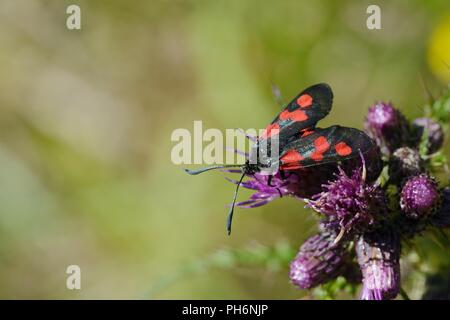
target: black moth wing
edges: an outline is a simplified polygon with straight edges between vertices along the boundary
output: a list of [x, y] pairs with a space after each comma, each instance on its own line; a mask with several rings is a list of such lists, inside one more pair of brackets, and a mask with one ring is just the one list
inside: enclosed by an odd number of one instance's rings
[[279, 166], [281, 170], [291, 170], [305, 168], [357, 158], [362, 154], [366, 159], [366, 155], [378, 149], [373, 140], [360, 130], [336, 125], [325, 129], [319, 128], [313, 129], [297, 139], [291, 139], [289, 143], [281, 150], [279, 161]]
[[313, 128], [317, 122], [326, 116], [330, 112], [333, 99], [333, 94], [329, 84], [321, 83], [309, 87], [297, 95], [277, 116], [267, 127], [260, 139], [265, 139], [271, 136], [270, 130], [279, 130], [279, 135], [280, 145], [290, 137], [297, 134], [304, 129]]

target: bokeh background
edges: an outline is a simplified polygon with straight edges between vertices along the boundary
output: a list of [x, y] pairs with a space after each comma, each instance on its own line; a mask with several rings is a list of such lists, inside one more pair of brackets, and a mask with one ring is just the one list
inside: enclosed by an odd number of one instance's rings
[[[296, 299], [306, 295], [289, 284], [286, 263], [265, 259], [264, 266], [258, 265], [258, 256], [270, 257], [271, 247], [288, 256], [314, 231], [315, 217], [294, 199], [283, 199], [257, 209], [237, 210], [233, 234], [228, 238], [225, 231], [226, 205], [230, 201], [234, 188], [219, 171], [192, 178], [171, 162], [171, 132], [178, 127], [192, 130], [194, 120], [202, 120], [204, 128], [263, 128], [280, 109], [272, 97], [271, 84], [277, 84], [286, 100], [314, 82], [328, 82], [334, 90], [335, 100], [331, 114], [321, 122], [321, 126], [336, 124], [360, 128], [368, 106], [377, 100], [390, 100], [410, 118], [421, 116], [427, 98], [424, 82], [436, 97], [450, 80], [450, 3], [446, 0], [418, 1], [375, 1], [381, 8], [383, 30], [368, 30], [366, 9], [373, 1], [121, 1], [1, 0], [0, 8], [0, 298], [112, 299], [251, 298]], [[82, 272], [82, 290], [66, 290], [66, 267], [72, 264], [80, 265]], [[82, 13], [82, 30], [66, 29], [66, 6], [78, 3]], [[251, 256], [241, 266], [226, 250], [250, 250]], [[448, 250], [440, 248], [436, 255], [449, 255]], [[242, 191], [239, 199], [245, 199], [250, 193]]]

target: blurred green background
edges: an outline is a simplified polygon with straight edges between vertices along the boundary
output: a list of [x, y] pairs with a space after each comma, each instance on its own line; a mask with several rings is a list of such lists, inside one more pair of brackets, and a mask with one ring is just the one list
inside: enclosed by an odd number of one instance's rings
[[[0, 298], [158, 298], [242, 298], [291, 299], [306, 295], [289, 284], [287, 264], [277, 268], [197, 268], [197, 272], [179, 272], [224, 248], [259, 247], [285, 243], [295, 247], [314, 232], [315, 217], [296, 200], [284, 199], [254, 210], [237, 210], [232, 237], [227, 237], [225, 232], [226, 204], [230, 202], [234, 187], [218, 172], [191, 178], [170, 161], [171, 133], [176, 128], [192, 129], [194, 120], [203, 120], [203, 128], [263, 128], [280, 109], [272, 97], [271, 84], [277, 84], [286, 100], [314, 82], [328, 82], [334, 90], [335, 100], [331, 114], [321, 122], [321, 126], [336, 124], [360, 128], [368, 106], [377, 100], [391, 100], [411, 118], [421, 115], [427, 99], [422, 79], [436, 96], [450, 80], [450, 7], [449, 1], [377, 1], [382, 13], [382, 30], [368, 30], [366, 8], [372, 1], [118, 1], [2, 0], [0, 7]], [[72, 264], [80, 265], [82, 272], [82, 290], [66, 290], [66, 267]], [[77, 3], [81, 8], [82, 30], [66, 29], [66, 6]], [[245, 199], [250, 193], [242, 190], [239, 199]]]

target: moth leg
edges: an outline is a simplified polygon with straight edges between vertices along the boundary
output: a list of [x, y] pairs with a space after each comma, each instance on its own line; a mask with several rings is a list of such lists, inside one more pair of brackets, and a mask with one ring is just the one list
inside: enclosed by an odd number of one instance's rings
[[[268, 179], [268, 186], [272, 187], [276, 187], [271, 184], [273, 177], [273, 175], [270, 175]], [[280, 196], [281, 199], [283, 196], [282, 192], [281, 191], [277, 186], [276, 189], [278, 192]]]
[[273, 175], [270, 175], [268, 178], [268, 186], [273, 187], [273, 185], [271, 184], [273, 177]]
[[278, 188], [276, 188], [279, 193], [281, 199], [283, 196], [283, 195], [280, 189]]

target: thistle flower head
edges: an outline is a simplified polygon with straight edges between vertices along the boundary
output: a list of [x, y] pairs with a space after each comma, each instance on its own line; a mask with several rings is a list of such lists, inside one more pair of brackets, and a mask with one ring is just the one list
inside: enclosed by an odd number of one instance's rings
[[[289, 196], [301, 199], [308, 198], [321, 191], [321, 185], [331, 178], [336, 169], [336, 166], [329, 165], [325, 165], [311, 170], [293, 170], [282, 173], [278, 172], [271, 177], [260, 172], [255, 173], [249, 176], [247, 180], [241, 183], [242, 187], [255, 191], [248, 200], [237, 203], [237, 206], [244, 208], [253, 208], [262, 206], [276, 199]], [[241, 170], [225, 170], [231, 172], [241, 173]], [[239, 182], [235, 180], [227, 179], [234, 183]]]
[[308, 202], [309, 206], [326, 217], [322, 223], [327, 229], [340, 230], [344, 230], [346, 234], [354, 232], [359, 232], [370, 226], [374, 225], [378, 218], [384, 217], [387, 212], [387, 203], [385, 194], [377, 184], [366, 183], [364, 166], [363, 168], [355, 169], [351, 175], [347, 175], [342, 169], [336, 176], [336, 179], [323, 186], [324, 191], [314, 196]]
[[389, 154], [402, 145], [407, 137], [408, 133], [408, 124], [405, 118], [400, 111], [394, 108], [392, 104], [380, 102], [369, 108], [369, 110], [365, 120], [365, 130], [368, 135], [375, 140], [380, 147], [382, 152], [386, 154]]
[[439, 150], [442, 146], [444, 139], [444, 133], [440, 124], [432, 119], [426, 118], [419, 118], [414, 120], [413, 124], [413, 128], [417, 131], [417, 142], [420, 142], [422, 136], [426, 131], [428, 136], [427, 147], [427, 153], [430, 154], [434, 153]]
[[400, 205], [404, 213], [410, 218], [416, 219], [425, 217], [433, 213], [433, 211], [438, 203], [439, 199], [439, 192], [437, 184], [435, 180], [425, 174], [419, 174], [421, 175], [414, 176], [407, 180], [402, 189], [400, 199]]
[[396, 297], [399, 291], [400, 283], [400, 267], [399, 263], [400, 255], [400, 240], [397, 234], [390, 230], [378, 231], [370, 233], [366, 233], [360, 238], [356, 244], [356, 253], [358, 262], [360, 266], [363, 278], [363, 287], [361, 295], [361, 300], [379, 300], [392, 299]]
[[366, 119], [374, 128], [378, 130], [382, 130], [387, 127], [392, 127], [398, 123], [398, 115], [396, 110], [391, 103], [380, 102], [376, 104], [370, 108]]
[[399, 184], [406, 178], [413, 175], [419, 174], [423, 168], [423, 164], [419, 153], [417, 150], [407, 147], [402, 147], [395, 150], [390, 159], [389, 171], [389, 175], [392, 180], [393, 181]]
[[292, 283], [303, 289], [308, 289], [326, 282], [338, 276], [347, 261], [349, 254], [347, 250], [348, 246], [348, 242], [342, 241], [335, 243], [336, 233], [325, 231], [308, 238], [301, 247], [295, 259], [291, 262], [289, 275]]
[[[296, 196], [299, 186], [299, 176], [295, 173], [290, 174], [283, 180], [281, 176], [279, 172], [271, 178], [270, 185], [269, 182], [269, 176], [261, 173], [256, 173], [251, 176], [249, 180], [242, 182], [241, 186], [255, 191], [247, 201], [239, 202], [236, 205], [243, 208], [255, 208], [266, 204], [278, 198], [289, 196]], [[228, 180], [234, 183], [239, 183], [235, 180], [229, 179]]]

